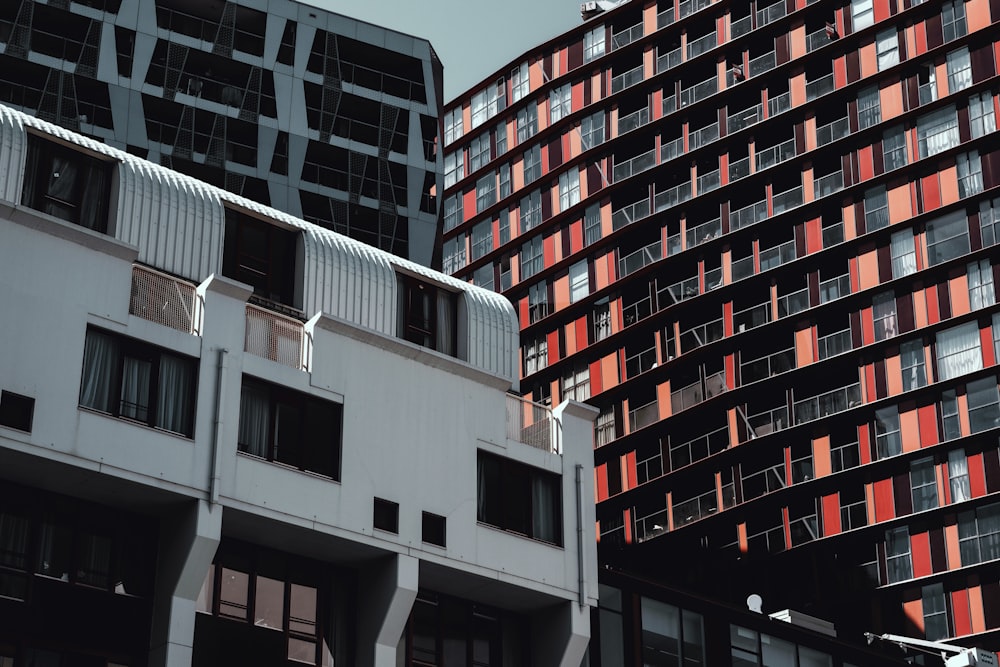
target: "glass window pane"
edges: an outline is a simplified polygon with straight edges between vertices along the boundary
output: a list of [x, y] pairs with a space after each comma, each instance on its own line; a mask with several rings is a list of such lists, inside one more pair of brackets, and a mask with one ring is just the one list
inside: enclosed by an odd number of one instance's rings
[[284, 582], [258, 575], [256, 579], [254, 614], [254, 626], [278, 630], [283, 630], [284, 606]]

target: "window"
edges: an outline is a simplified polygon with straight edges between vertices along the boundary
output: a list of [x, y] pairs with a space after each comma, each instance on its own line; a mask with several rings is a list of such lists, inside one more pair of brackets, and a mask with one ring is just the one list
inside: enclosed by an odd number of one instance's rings
[[958, 521], [959, 542], [962, 566], [970, 565], [1000, 558], [1000, 503], [977, 508], [976, 510], [959, 514]]
[[572, 167], [567, 171], [559, 175], [560, 211], [564, 211], [580, 202], [580, 182], [579, 171], [576, 167]]
[[444, 185], [446, 188], [452, 186], [464, 177], [464, 152], [459, 150], [445, 155], [444, 164]]
[[942, 24], [944, 39], [945, 42], [949, 42], [959, 38], [967, 34], [967, 26], [964, 0], [950, 0], [945, 2], [942, 11]]
[[894, 29], [889, 29], [878, 33], [876, 37], [878, 68], [881, 71], [889, 68], [899, 63], [898, 44], [898, 35]]
[[564, 373], [561, 379], [561, 396], [563, 400], [575, 400], [580, 402], [584, 402], [590, 398], [590, 389], [589, 366], [585, 364], [576, 368], [568, 368]]
[[969, 152], [960, 154], [956, 156], [959, 195], [962, 199], [983, 192], [984, 185], [980, 157], [978, 151], [974, 150]]
[[443, 251], [442, 270], [446, 273], [452, 274], [462, 268], [466, 265], [466, 248], [464, 235], [460, 235], [443, 242]]
[[876, 410], [875, 419], [876, 447], [878, 460], [902, 454], [900, 427], [898, 412], [896, 406]]
[[544, 282], [540, 282], [533, 285], [529, 288], [527, 296], [528, 300], [529, 322], [532, 323], [536, 322], [547, 316], [550, 311], [547, 284]]
[[517, 137], [519, 145], [524, 143], [538, 132], [537, 113], [537, 105], [533, 103], [529, 103], [517, 112]]
[[549, 96], [550, 112], [550, 121], [552, 125], [572, 112], [571, 92], [571, 85], [567, 83], [562, 86], [552, 89]]
[[586, 259], [570, 266], [569, 271], [570, 295], [570, 302], [573, 303], [589, 295], [590, 289], [588, 264]]
[[504, 208], [499, 211], [499, 245], [502, 246], [510, 241], [510, 222], [509, 209]]
[[496, 127], [494, 131], [495, 141], [495, 156], [499, 157], [507, 152], [507, 128], [505, 122], [501, 121]]
[[456, 352], [455, 341], [457, 333], [456, 311], [456, 295], [448, 290], [440, 288], [405, 274], [397, 274], [398, 300], [398, 336], [410, 342], [450, 355], [455, 356]]
[[982, 201], [980, 204], [980, 221], [983, 246], [986, 247], [1000, 243], [1000, 197], [995, 199]]
[[486, 220], [477, 224], [472, 228], [471, 237], [471, 258], [474, 261], [488, 254], [493, 248], [492, 220]]
[[512, 285], [511, 265], [510, 256], [508, 255], [503, 255], [497, 263], [497, 270], [499, 277], [501, 291], [509, 289]]
[[894, 278], [897, 278], [912, 274], [916, 272], [916, 258], [914, 238], [911, 230], [907, 229], [892, 235], [890, 244], [891, 252], [892, 274]]
[[521, 247], [519, 255], [520, 267], [520, 279], [524, 280], [541, 271], [544, 266], [543, 243], [541, 236], [535, 236], [524, 243]]
[[927, 384], [925, 366], [924, 347], [920, 340], [906, 342], [901, 345], [901, 366], [904, 391], [911, 391]]
[[524, 97], [529, 91], [530, 82], [529, 78], [528, 63], [522, 63], [512, 71], [510, 77], [511, 81], [512, 101], [516, 102]]
[[962, 450], [954, 450], [949, 452], [948, 457], [948, 477], [952, 503], [958, 503], [971, 499], [971, 491], [966, 453]]
[[606, 408], [601, 410], [595, 422], [595, 444], [598, 448], [608, 444], [617, 438], [614, 413], [613, 408]]
[[996, 378], [992, 376], [967, 383], [967, 395], [970, 429], [971, 433], [978, 433], [1000, 425], [1000, 394], [998, 390]]
[[960, 140], [957, 119], [957, 114], [954, 107], [947, 107], [918, 118], [917, 123], [918, 151], [921, 158], [927, 157], [940, 153], [958, 145]]
[[196, 361], [135, 340], [88, 328], [85, 341], [80, 398], [81, 406], [190, 437], [193, 433], [197, 366]]
[[490, 290], [494, 290], [495, 282], [495, 272], [493, 264], [488, 264], [474, 271], [472, 283], [478, 286]]
[[[525, 646], [529, 643], [527, 617], [492, 609], [482, 604], [427, 591], [421, 589], [417, 594], [404, 634], [405, 642], [400, 641], [399, 662], [394, 664], [418, 667], [460, 665], [470, 667], [486, 667], [517, 664], [521, 662]], [[336, 665], [349, 664], [344, 660]]]
[[238, 436], [238, 448], [241, 452], [337, 480], [340, 474], [342, 406], [337, 403], [321, 399], [274, 384], [245, 376], [242, 387]]
[[480, 134], [472, 139], [469, 150], [470, 168], [470, 174], [475, 172], [487, 165], [490, 160], [490, 150], [491, 138], [489, 133], [485, 132]]
[[992, 267], [988, 259], [984, 259], [977, 262], [972, 262], [967, 267], [967, 280], [969, 288], [970, 307], [974, 310], [985, 308], [995, 303], [995, 293]]
[[607, 337], [611, 334], [611, 328], [610, 307], [609, 298], [606, 297], [595, 303], [591, 318], [592, 320], [592, 339], [591, 343], [601, 340]]
[[922, 587], [922, 604], [924, 623], [924, 633], [927, 640], [935, 640], [944, 639], [951, 636], [947, 615], [943, 584], [939, 583]]
[[641, 601], [642, 640], [643, 665], [685, 665], [691, 667], [705, 665], [705, 651], [704, 624], [702, 615], [642, 596]]
[[1000, 313], [993, 314], [992, 323], [992, 328], [994, 343], [994, 349], [995, 359], [1000, 359]]
[[937, 485], [933, 457], [928, 457], [911, 462], [910, 469], [911, 491], [913, 512], [931, 509], [938, 507], [937, 494]]
[[946, 62], [948, 77], [948, 85], [949, 93], [954, 93], [969, 87], [972, 85], [972, 74], [970, 54], [966, 47], [947, 53]]
[[747, 667], [763, 665], [769, 667], [832, 667], [833, 659], [831, 655], [785, 640], [739, 626], [730, 625], [732, 667]]
[[873, 297], [873, 317], [874, 337], [876, 341], [882, 341], [897, 335], [898, 331], [896, 317], [896, 300], [893, 292], [884, 292]]
[[456, 227], [463, 222], [463, 199], [461, 193], [445, 198], [443, 206], [443, 217], [444, 231], [448, 231]]
[[873, 86], [859, 91], [857, 101], [859, 128], [862, 129], [875, 125], [881, 121], [879, 92], [877, 86]]
[[858, 31], [868, 27], [874, 24], [873, 0], [851, 0], [851, 10], [853, 31]]
[[992, 93], [988, 92], [973, 94], [969, 100], [969, 113], [972, 137], [975, 139], [986, 135], [996, 131], [996, 127], [993, 97]]
[[222, 274], [252, 286], [255, 296], [292, 307], [295, 296], [295, 261], [298, 233], [235, 211], [226, 207], [225, 214], [225, 230]]
[[951, 440], [962, 436], [961, 431], [960, 421], [958, 413], [957, 394], [955, 389], [943, 391], [941, 402], [941, 409], [943, 433], [943, 441]]
[[532, 229], [540, 224], [542, 220], [541, 213], [541, 195], [540, 191], [536, 190], [521, 198], [519, 207], [520, 217], [520, 233], [524, 233]]
[[505, 107], [505, 83], [502, 79], [495, 84], [488, 86], [484, 89], [474, 94], [471, 101], [471, 129], [478, 127], [495, 115]]
[[422, 542], [441, 547], [446, 547], [446, 517], [424, 511], [422, 514]]
[[936, 340], [938, 380], [947, 380], [982, 369], [982, 359], [978, 324], [974, 321], [937, 332]]
[[541, 176], [541, 163], [540, 146], [536, 145], [523, 152], [523, 169], [524, 183], [527, 184], [537, 179]]
[[930, 221], [926, 225], [926, 234], [928, 265], [933, 266], [970, 253], [970, 246], [968, 228], [968, 222], [964, 212], [960, 211], [944, 217]]
[[889, 171], [903, 167], [907, 164], [907, 159], [905, 133], [902, 126], [896, 126], [887, 130], [883, 134], [883, 152], [885, 170]]
[[869, 190], [864, 193], [864, 203], [866, 231], [869, 232], [886, 227], [889, 223], [887, 196], [886, 190], [884, 186], [880, 186]]
[[462, 136], [464, 132], [463, 119], [463, 108], [460, 106], [446, 113], [444, 119], [444, 144], [447, 145], [453, 142]]
[[511, 182], [510, 165], [505, 163], [498, 168], [498, 174], [500, 193], [500, 199], [504, 198], [510, 195], [512, 191]]
[[30, 433], [32, 429], [34, 398], [3, 390], [0, 394], [0, 426], [3, 426]]
[[497, 186], [495, 173], [490, 172], [478, 180], [476, 185], [477, 207], [477, 212], [481, 213], [497, 202]]
[[478, 521], [497, 528], [561, 546], [562, 540], [561, 480], [558, 475], [480, 451], [478, 457], [478, 477], [477, 514]]
[[581, 143], [584, 150], [588, 150], [597, 146], [603, 143], [605, 139], [605, 117], [604, 112], [597, 112], [582, 119], [581, 126]]
[[86, 155], [80, 152], [29, 133], [27, 141], [27, 156], [21, 202], [26, 206], [61, 219], [101, 233], [107, 232], [109, 214], [110, 186], [112, 164]]
[[398, 534], [399, 505], [395, 502], [375, 497], [373, 504], [373, 528], [396, 534]]
[[589, 62], [605, 54], [605, 45], [606, 29], [603, 24], [589, 31], [584, 36], [584, 62]]
[[526, 377], [546, 367], [547, 365], [547, 340], [543, 335], [535, 339], [527, 341], [523, 349], [523, 365], [524, 363], [523, 375]]
[[885, 539], [887, 574], [887, 583], [891, 584], [907, 580], [912, 578], [912, 568], [910, 550], [910, 541], [907, 526], [895, 528], [887, 531]]
[[921, 64], [917, 72], [918, 94], [918, 100], [919, 104], [924, 105], [937, 100], [936, 69], [933, 62]]

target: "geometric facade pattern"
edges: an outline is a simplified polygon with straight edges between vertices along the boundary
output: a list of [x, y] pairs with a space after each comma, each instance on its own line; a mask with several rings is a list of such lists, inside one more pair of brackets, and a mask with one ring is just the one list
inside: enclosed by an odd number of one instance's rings
[[771, 610], [789, 607], [833, 621], [848, 636], [884, 631], [1000, 649], [1000, 390], [1000, 314], [994, 285], [1000, 278], [1000, 152], [996, 147], [1000, 1], [839, 0], [833, 3], [646, 0], [621, 4], [527, 53], [445, 107], [444, 270], [507, 295], [520, 313], [523, 387], [535, 401], [587, 400], [600, 410], [595, 433], [598, 534], [603, 563], [737, 604], [758, 592]]
[[429, 42], [287, 0], [265, 3], [244, 0], [207, 3], [194, 0], [86, 0], [82, 2], [15, 0], [0, 5], [0, 101], [6, 104], [257, 201], [429, 266], [433, 260], [438, 208], [433, 195], [438, 163], [435, 151], [440, 103], [441, 67]]

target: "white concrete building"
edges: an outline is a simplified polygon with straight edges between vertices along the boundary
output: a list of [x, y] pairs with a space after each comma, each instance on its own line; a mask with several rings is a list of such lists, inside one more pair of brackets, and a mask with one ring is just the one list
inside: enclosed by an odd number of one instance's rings
[[383, 665], [580, 665], [597, 596], [590, 407], [572, 401], [551, 412], [507, 393], [517, 385], [517, 323], [510, 303], [498, 296], [22, 114], [0, 106], [0, 542], [0, 666], [14, 665]]

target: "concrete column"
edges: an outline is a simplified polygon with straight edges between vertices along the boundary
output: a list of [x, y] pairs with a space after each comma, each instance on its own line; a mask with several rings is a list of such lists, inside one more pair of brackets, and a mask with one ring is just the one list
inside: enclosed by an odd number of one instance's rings
[[556, 667], [580, 667], [590, 638], [590, 607], [567, 601], [554, 608], [550, 608], [536, 614], [531, 625], [536, 628], [545, 628], [544, 632], [532, 633], [532, 655], [534, 664]]
[[359, 590], [364, 591], [359, 604], [358, 635], [358, 666], [363, 667], [395, 667], [397, 663], [397, 647], [417, 593], [419, 578], [418, 570], [419, 562], [416, 558], [404, 555], [396, 555], [367, 568], [361, 573]]
[[149, 661], [150, 667], [189, 667], [192, 661], [197, 598], [209, 568], [213, 560], [221, 537], [222, 507], [202, 500], [195, 500], [183, 506], [163, 521], [158, 558]]

